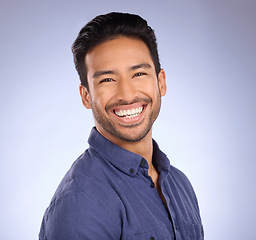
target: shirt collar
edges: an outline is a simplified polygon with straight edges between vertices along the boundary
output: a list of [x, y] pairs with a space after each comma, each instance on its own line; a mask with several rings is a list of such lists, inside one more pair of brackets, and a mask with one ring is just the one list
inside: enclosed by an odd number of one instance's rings
[[109, 140], [103, 136], [97, 131], [95, 127], [91, 130], [91, 132], [88, 141], [89, 145], [90, 143], [90, 148], [92, 148], [105, 160], [106, 160], [123, 172], [130, 176], [135, 177], [138, 170], [140, 166], [141, 161], [143, 158], [139, 155], [120, 147]]
[[156, 141], [154, 139], [153, 141], [153, 163], [159, 173], [163, 171], [166, 172], [168, 172], [170, 167], [170, 162], [166, 155], [160, 149]]
[[[90, 148], [94, 149], [104, 160], [106, 160], [123, 172], [132, 177], [135, 177], [138, 170], [141, 165], [141, 162], [144, 162], [144, 167], [149, 168], [146, 160], [141, 156], [137, 154], [120, 147], [113, 143], [98, 132], [95, 127], [91, 131], [88, 141]], [[168, 171], [170, 164], [169, 160], [166, 156], [159, 148], [157, 143], [153, 139], [153, 160], [158, 171]]]

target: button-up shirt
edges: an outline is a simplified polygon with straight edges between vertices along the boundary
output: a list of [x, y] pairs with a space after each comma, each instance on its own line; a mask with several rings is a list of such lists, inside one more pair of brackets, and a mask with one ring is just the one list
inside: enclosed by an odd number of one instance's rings
[[204, 239], [203, 232], [197, 198], [189, 181], [183, 173], [171, 165], [167, 157], [159, 148], [157, 144], [153, 139], [153, 163], [159, 175], [158, 181], [164, 201], [160, 195], [148, 173], [148, 163], [143, 157], [120, 147], [116, 145], [101, 135], [94, 127], [88, 141], [89, 147], [74, 163], [61, 182], [54, 195], [49, 206], [46, 211], [43, 219], [39, 236], [39, 240], [117, 240], [121, 239], [138, 240], [172, 240]]

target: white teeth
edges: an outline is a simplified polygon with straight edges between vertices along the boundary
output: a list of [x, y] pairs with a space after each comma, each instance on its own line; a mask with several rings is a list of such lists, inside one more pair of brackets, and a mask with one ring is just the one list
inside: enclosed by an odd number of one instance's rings
[[138, 107], [138, 108], [126, 110], [123, 110], [115, 111], [115, 114], [120, 117], [129, 118], [133, 118], [137, 116], [142, 112], [143, 108], [144, 107]]

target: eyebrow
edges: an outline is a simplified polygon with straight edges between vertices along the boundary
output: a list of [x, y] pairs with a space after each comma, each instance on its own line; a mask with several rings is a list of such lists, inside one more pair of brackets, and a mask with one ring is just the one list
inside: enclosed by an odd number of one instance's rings
[[93, 78], [96, 78], [103, 75], [111, 74], [115, 74], [117, 72], [110, 70], [106, 70], [108, 71], [97, 71], [93, 74]]
[[142, 63], [142, 64], [135, 65], [130, 67], [129, 70], [135, 70], [141, 68], [152, 68], [150, 64], [146, 63]]
[[[110, 70], [104, 70], [106, 71], [102, 70], [104, 71], [97, 71], [93, 74], [93, 78], [95, 78], [99, 77], [103, 75], [112, 74], [116, 74], [116, 71]], [[130, 71], [142, 68], [148, 68], [146, 69], [152, 68], [150, 64], [146, 63], [143, 63], [129, 67], [129, 69]]]

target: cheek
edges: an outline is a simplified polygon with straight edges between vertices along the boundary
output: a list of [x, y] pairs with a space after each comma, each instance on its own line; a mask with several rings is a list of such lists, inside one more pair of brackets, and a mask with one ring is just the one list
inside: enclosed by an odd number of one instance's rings
[[108, 92], [107, 90], [102, 88], [103, 89], [100, 89], [94, 92], [93, 99], [92, 99], [94, 104], [97, 108], [101, 108], [101, 109], [105, 110], [105, 108], [108, 103], [111, 99], [112, 97], [110, 96], [112, 96], [109, 90]]
[[154, 83], [155, 84], [151, 83], [153, 84], [144, 84], [143, 89], [142, 87], [144, 94], [145, 94], [153, 100], [157, 98], [159, 94], [159, 89], [158, 85]]

